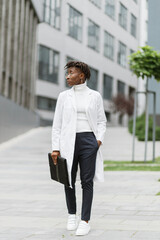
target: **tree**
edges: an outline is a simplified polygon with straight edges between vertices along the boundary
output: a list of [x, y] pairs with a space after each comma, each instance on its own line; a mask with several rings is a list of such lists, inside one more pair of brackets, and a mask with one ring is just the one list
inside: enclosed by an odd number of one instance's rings
[[[153, 49], [152, 47], [148, 46], [143, 46], [145, 47], [140, 47], [138, 51], [134, 53], [132, 53], [129, 57], [129, 61], [130, 67], [134, 75], [135, 74], [138, 78], [140, 77], [147, 80], [146, 83], [146, 88], [145, 92], [143, 92], [146, 96], [146, 104], [145, 111], [146, 115], [145, 120], [145, 155], [144, 160], [146, 161], [147, 150], [148, 132], [148, 95], [152, 93], [154, 96], [154, 111], [153, 132], [153, 141], [154, 145], [153, 150], [153, 161], [155, 157], [155, 101], [156, 97], [155, 96], [155, 92], [152, 91], [152, 92], [148, 90], [148, 79], [150, 78], [154, 78], [158, 81], [160, 81], [160, 53], [154, 50]], [[136, 96], [135, 98], [135, 103], [134, 120], [133, 129], [134, 127], [133, 134], [133, 140], [135, 136], [136, 113], [137, 98]], [[132, 160], [134, 160], [134, 139], [133, 142], [133, 151]], [[136, 92], [136, 95], [137, 96], [137, 94], [140, 92]]]
[[146, 78], [150, 78], [154, 77], [157, 81], [160, 81], [160, 53], [159, 53], [156, 51], [150, 46], [143, 46], [145, 47], [141, 47], [137, 52], [133, 53], [129, 56], [129, 61], [130, 67], [132, 71], [138, 78], [141, 77], [142, 77], [142, 79]]
[[118, 94], [118, 95], [113, 97], [112, 100], [111, 104], [110, 106], [114, 113], [119, 112], [123, 115], [126, 114], [130, 117], [133, 115], [134, 105], [134, 100], [132, 96], [129, 96], [128, 98], [122, 94]]

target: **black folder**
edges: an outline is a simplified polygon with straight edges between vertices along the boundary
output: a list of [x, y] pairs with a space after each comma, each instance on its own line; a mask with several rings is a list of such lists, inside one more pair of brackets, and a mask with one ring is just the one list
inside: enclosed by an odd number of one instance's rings
[[51, 179], [52, 179], [63, 184], [64, 184], [64, 185], [69, 187], [70, 186], [69, 183], [68, 172], [67, 167], [67, 163], [66, 159], [60, 156], [57, 157], [57, 163], [58, 164], [54, 165], [52, 157], [51, 158], [51, 153], [48, 153], [49, 164], [50, 170]]

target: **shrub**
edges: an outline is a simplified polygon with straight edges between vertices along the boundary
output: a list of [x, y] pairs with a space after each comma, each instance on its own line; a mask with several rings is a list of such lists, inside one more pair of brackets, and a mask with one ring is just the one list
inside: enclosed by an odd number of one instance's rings
[[[145, 141], [145, 114], [142, 114], [142, 115], [136, 118], [136, 129], [135, 134], [137, 137], [139, 141]], [[151, 141], [152, 141], [152, 136], [153, 132], [152, 134], [153, 126], [153, 119], [150, 115], [149, 117], [149, 121], [148, 132], [148, 140]], [[128, 123], [128, 129], [131, 134], [133, 133], [133, 119], [131, 119]], [[156, 140], [160, 140], [160, 127], [156, 127]]]

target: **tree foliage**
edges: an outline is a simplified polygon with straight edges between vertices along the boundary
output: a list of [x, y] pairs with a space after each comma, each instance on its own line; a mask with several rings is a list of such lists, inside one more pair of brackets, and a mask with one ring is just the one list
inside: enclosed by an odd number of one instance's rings
[[160, 81], [160, 53], [154, 50], [153, 49], [151, 46], [147, 46], [147, 45], [143, 47], [140, 47], [138, 51], [134, 53], [132, 53], [129, 57], [129, 61], [130, 67], [134, 74], [138, 77], [142, 77], [143, 80], [145, 77], [149, 78], [153, 77], [158, 81]]

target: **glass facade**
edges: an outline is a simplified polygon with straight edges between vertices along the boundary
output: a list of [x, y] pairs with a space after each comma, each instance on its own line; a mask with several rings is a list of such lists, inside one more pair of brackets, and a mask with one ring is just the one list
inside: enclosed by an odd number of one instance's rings
[[59, 61], [59, 53], [53, 50], [41, 45], [39, 45], [39, 66], [38, 77], [39, 79], [49, 81], [54, 83], [58, 83], [58, 79]]
[[48, 97], [37, 96], [37, 108], [42, 110], [55, 111], [56, 103], [57, 101], [54, 99], [46, 98]]
[[100, 31], [100, 27], [92, 21], [90, 19], [88, 22], [88, 47], [89, 47], [95, 50], [95, 51], [99, 51], [99, 39]]
[[113, 19], [115, 18], [115, 0], [105, 0], [105, 14], [106, 14]]
[[127, 8], [121, 3], [120, 4], [119, 20], [119, 25], [125, 29], [126, 31], [127, 27]]
[[98, 70], [94, 69], [95, 68], [90, 67], [91, 76], [89, 80], [87, 80], [87, 86], [94, 90], [97, 90], [98, 78]]
[[119, 41], [119, 45], [118, 58], [118, 62], [121, 66], [126, 67], [126, 49], [127, 51], [126, 45]]
[[68, 28], [68, 35], [73, 38], [79, 41], [82, 41], [82, 14], [74, 8], [69, 5], [69, 11]]
[[[130, 49], [130, 55], [135, 52], [134, 51], [133, 49]], [[129, 69], [132, 71], [130, 67], [129, 65]]]
[[60, 29], [60, 25], [61, 11], [61, 0], [44, 0], [44, 4], [43, 17], [44, 22], [48, 23], [49, 24], [53, 27], [57, 29]]
[[126, 95], [125, 94], [125, 83], [121, 81], [118, 80], [117, 86], [117, 90], [118, 94]]
[[114, 59], [114, 38], [111, 34], [106, 31], [104, 33], [104, 56], [112, 60]]
[[[72, 58], [68, 56], [66, 58], [66, 63], [70, 61], [73, 61], [77, 59]], [[64, 75], [65, 81], [65, 87], [70, 88], [70, 87], [67, 83], [66, 76], [65, 76]], [[67, 72], [67, 71], [66, 69], [65, 75], [66, 75]]]
[[136, 37], [137, 23], [137, 19], [132, 13], [131, 16], [131, 35], [135, 37]]
[[104, 99], [111, 100], [112, 96], [113, 86], [113, 77], [112, 77], [108, 75], [104, 74], [103, 83], [103, 95]]

